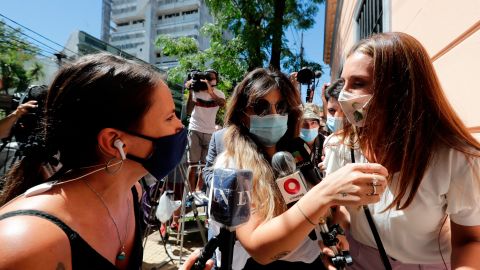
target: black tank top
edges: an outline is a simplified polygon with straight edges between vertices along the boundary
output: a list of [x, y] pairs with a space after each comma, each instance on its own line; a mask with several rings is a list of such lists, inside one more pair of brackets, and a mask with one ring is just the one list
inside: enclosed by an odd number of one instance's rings
[[[0, 220], [13, 216], [24, 215], [40, 217], [50, 221], [63, 230], [69, 239], [71, 249], [72, 265], [72, 269], [109, 270], [117, 270], [116, 266], [114, 265], [90, 246], [81, 236], [56, 217], [45, 212], [37, 210], [16, 210], [0, 215]], [[138, 200], [134, 199], [133, 204], [135, 216], [135, 236], [134, 243], [127, 269], [130, 270], [139, 270], [141, 267], [143, 258], [142, 235], [140, 223], [142, 219], [140, 216], [139, 205]], [[138, 198], [138, 194], [136, 188], [132, 187], [133, 198]]]

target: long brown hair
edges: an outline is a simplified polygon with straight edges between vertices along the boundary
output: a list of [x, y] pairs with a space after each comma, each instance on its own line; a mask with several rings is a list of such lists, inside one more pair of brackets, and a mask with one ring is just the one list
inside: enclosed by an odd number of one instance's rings
[[266, 95], [271, 91], [278, 88], [283, 97], [287, 102], [289, 108], [288, 129], [286, 133], [277, 144], [277, 150], [281, 149], [292, 139], [298, 136], [300, 125], [301, 114], [300, 105], [300, 95], [298, 91], [284, 74], [280, 72], [261, 68], [257, 68], [249, 73], [235, 89], [230, 99], [226, 110], [224, 122], [227, 128], [224, 137], [225, 150], [224, 154], [234, 160], [238, 169], [248, 169], [253, 171], [253, 185], [252, 200], [257, 212], [266, 219], [268, 219], [280, 214], [285, 211], [286, 206], [279, 191], [274, 182], [274, 175], [271, 166], [262, 153], [262, 149], [249, 134], [248, 129], [244, 124], [242, 120], [245, 116], [245, 112], [248, 106], [258, 99]]
[[51, 161], [53, 156], [59, 154], [59, 161], [62, 165], [62, 169], [57, 173], [58, 177], [65, 171], [93, 164], [99, 161], [97, 150], [97, 135], [102, 129], [107, 127], [135, 131], [140, 127], [141, 120], [150, 107], [152, 93], [161, 79], [159, 74], [149, 67], [106, 53], [83, 56], [76, 61], [61, 68], [49, 88], [46, 103], [43, 138], [37, 151], [33, 151], [13, 167], [7, 175], [4, 189], [0, 196], [0, 206], [27, 189], [43, 181], [40, 175], [42, 164]]
[[[426, 170], [433, 160], [434, 154], [440, 145], [444, 145], [462, 152], [468, 156], [479, 156], [480, 145], [468, 131], [449, 103], [443, 91], [431, 61], [425, 48], [414, 38], [408, 34], [395, 32], [378, 34], [361, 41], [353, 47], [348, 56], [358, 52], [373, 57], [373, 81], [372, 92], [373, 96], [368, 106], [368, 111], [364, 127], [358, 130], [358, 137], [361, 147], [374, 161], [383, 165], [390, 171], [390, 181], [394, 172], [399, 172], [398, 180], [395, 184], [397, 195], [388, 208], [404, 209], [410, 205], [420, 185]], [[347, 134], [352, 135], [352, 129], [347, 129]]]

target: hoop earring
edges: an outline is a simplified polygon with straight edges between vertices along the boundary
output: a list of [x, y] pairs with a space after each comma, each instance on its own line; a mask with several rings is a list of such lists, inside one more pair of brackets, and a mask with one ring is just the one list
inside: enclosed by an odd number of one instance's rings
[[[107, 163], [106, 161], [105, 167], [105, 171], [110, 174], [114, 174], [116, 173], [122, 168], [123, 164], [123, 160], [121, 160], [118, 162], [114, 164], [111, 164], [112, 161], [116, 159], [116, 157], [111, 158]], [[119, 165], [117, 169], [113, 171], [109, 170], [109, 167], [112, 167], [117, 165]]]

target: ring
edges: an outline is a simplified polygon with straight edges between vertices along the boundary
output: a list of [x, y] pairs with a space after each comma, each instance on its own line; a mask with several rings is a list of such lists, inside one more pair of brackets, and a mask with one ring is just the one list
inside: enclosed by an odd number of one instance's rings
[[376, 193], [377, 189], [376, 191], [376, 187], [372, 182], [372, 185], [371, 185], [373, 189], [372, 193], [366, 195], [370, 196], [379, 195]]
[[377, 186], [378, 184], [378, 180], [374, 175], [372, 178], [372, 184], [373, 186]]

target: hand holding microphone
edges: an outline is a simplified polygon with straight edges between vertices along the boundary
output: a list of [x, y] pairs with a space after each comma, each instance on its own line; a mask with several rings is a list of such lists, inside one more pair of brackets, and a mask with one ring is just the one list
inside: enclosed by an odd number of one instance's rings
[[[300, 171], [296, 170], [295, 160], [289, 152], [277, 152], [272, 158], [272, 166], [279, 177], [276, 182], [288, 207], [292, 205], [307, 193], [307, 188], [302, 175]], [[323, 243], [333, 251], [330, 258], [330, 262], [338, 269], [344, 269], [346, 265], [352, 265], [352, 260], [347, 251], [338, 251], [337, 246], [338, 242], [337, 235], [344, 235], [343, 230], [337, 223], [329, 227], [326, 222], [326, 218], [322, 218], [318, 223], [322, 238]], [[308, 221], [313, 224], [313, 223], [303, 212], [299, 207], [299, 209]], [[314, 236], [314, 230], [309, 236], [313, 234]]]
[[231, 269], [233, 254], [233, 247], [235, 240], [235, 228], [242, 224], [246, 223], [250, 219], [251, 183], [253, 176], [252, 172], [248, 170], [222, 169], [215, 169], [213, 174], [212, 191], [209, 208], [209, 213], [211, 220], [211, 225], [216, 224], [220, 225], [220, 233], [211, 239], [202, 250], [192, 269], [197, 270], [203, 270], [217, 247], [221, 250], [221, 265], [220, 270], [227, 269]]

